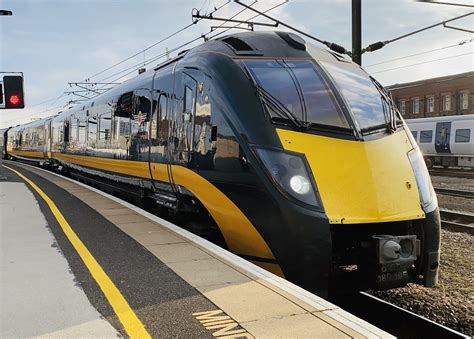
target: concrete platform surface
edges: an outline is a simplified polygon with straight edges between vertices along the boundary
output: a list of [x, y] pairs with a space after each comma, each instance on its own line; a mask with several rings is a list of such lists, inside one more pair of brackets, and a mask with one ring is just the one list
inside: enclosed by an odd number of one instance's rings
[[[152, 337], [221, 337], [232, 338], [275, 337], [353, 338], [387, 338], [391, 335], [355, 317], [334, 305], [205, 240], [135, 206], [95, 189], [37, 168], [17, 163], [4, 163], [32, 180], [54, 201], [78, 236], [120, 291]], [[95, 319], [78, 314], [76, 322], [63, 322], [60, 331], [74, 331], [78, 322], [87, 327], [87, 319], [92, 320], [89, 336], [127, 335], [122, 324], [58, 227], [41, 198], [35, 194], [44, 217], [35, 216], [35, 223], [25, 220], [20, 221], [25, 225], [21, 238], [36, 243], [38, 247], [50, 247], [54, 240], [45, 227], [47, 223], [61, 249], [62, 255], [54, 248], [53, 253], [62, 260], [63, 266], [52, 264], [46, 269], [46, 262], [24, 255], [26, 267], [34, 265], [38, 275], [49, 269], [73, 276], [67, 271], [71, 269], [79, 286], [72, 286], [90, 301], [85, 309], [95, 311]], [[7, 222], [18, 228], [19, 219], [7, 216], [14, 207], [19, 209], [21, 197], [32, 196], [21, 183], [1, 183], [2, 191], [2, 267], [8, 263], [3, 260], [19, 251], [28, 251], [26, 243], [18, 243], [19, 249], [8, 249], [4, 255], [3, 238], [14, 239], [20, 235], [12, 229], [7, 234], [3, 231]], [[48, 309], [57, 309], [55, 291], [42, 287], [38, 280], [25, 275], [25, 280], [29, 280], [29, 288], [45, 300], [36, 304], [42, 307], [30, 307], [28, 300], [12, 293], [9, 300], [16, 300], [16, 313], [32, 313], [43, 312], [51, 324], [59, 323], [62, 316], [50, 313]], [[10, 327], [21, 327], [25, 317], [19, 316], [12, 322], [2, 313], [2, 335], [4, 321], [8, 321]], [[113, 326], [97, 328], [92, 326], [93, 320], [100, 320], [99, 312]], [[0, 174], [12, 181], [19, 180], [2, 166]], [[39, 227], [51, 238], [33, 238]], [[7, 293], [2, 277], [2, 296]], [[54, 333], [54, 327], [48, 327], [48, 333]], [[15, 191], [12, 185], [24, 188]], [[68, 269], [62, 254], [70, 264]], [[112, 333], [103, 332], [107, 327]]]
[[102, 337], [117, 337], [118, 333], [89, 302], [85, 294], [77, 284], [68, 264], [49, 229], [46, 221], [35, 198], [23, 182], [1, 182], [0, 187], [0, 302], [0, 337], [29, 337], [33, 336], [58, 337], [85, 337], [93, 334]]

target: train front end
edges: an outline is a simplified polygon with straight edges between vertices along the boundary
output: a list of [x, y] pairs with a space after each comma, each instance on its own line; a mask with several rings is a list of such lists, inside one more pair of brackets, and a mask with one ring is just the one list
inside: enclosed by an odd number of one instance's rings
[[[248, 59], [240, 62], [252, 80], [271, 121], [280, 142], [278, 146], [252, 145], [255, 155], [271, 183], [281, 197], [277, 198], [284, 223], [292, 226], [285, 231], [285, 241], [271, 247], [286, 277], [317, 293], [326, 287], [338, 293], [346, 289], [387, 289], [403, 286], [410, 281], [432, 287], [436, 284], [439, 263], [440, 221], [436, 197], [421, 153], [391, 99], [379, 83], [357, 65], [338, 56], [309, 51], [313, 60], [283, 59]], [[327, 286], [315, 286], [325, 280], [329, 281]]]

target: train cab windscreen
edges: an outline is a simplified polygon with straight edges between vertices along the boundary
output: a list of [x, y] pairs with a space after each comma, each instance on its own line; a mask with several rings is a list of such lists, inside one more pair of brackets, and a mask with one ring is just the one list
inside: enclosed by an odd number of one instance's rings
[[[270, 115], [276, 121], [281, 119], [297, 121], [308, 127], [313, 124], [346, 129], [351, 128], [338, 105], [332, 92], [312, 62], [304, 60], [289, 61], [277, 60], [246, 60], [242, 62], [253, 79], [262, 97], [266, 98], [267, 107]], [[267, 104], [273, 102], [277, 104]]]
[[[352, 64], [345, 64], [341, 63], [335, 64], [322, 61], [322, 65], [332, 77], [341, 93], [349, 104], [352, 114], [357, 122], [359, 128], [362, 132], [375, 130], [387, 125], [390, 121], [389, 110], [392, 105], [391, 109], [395, 109], [392, 102], [385, 93], [381, 93], [382, 90], [377, 88], [377, 84], [370, 78], [368, 74], [359, 67]], [[402, 121], [396, 121], [397, 125]]]

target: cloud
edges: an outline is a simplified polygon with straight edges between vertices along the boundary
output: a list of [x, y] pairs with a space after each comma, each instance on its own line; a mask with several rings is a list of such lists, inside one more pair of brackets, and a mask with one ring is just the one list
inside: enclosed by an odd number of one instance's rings
[[[2, 0], [3, 7], [13, 10], [14, 15], [3, 19], [0, 28], [3, 46], [10, 46], [0, 50], [0, 61], [3, 71], [24, 71], [27, 109], [20, 111], [8, 111], [8, 120], [15, 122], [15, 117], [23, 117], [38, 114], [48, 108], [51, 103], [28, 108], [32, 105], [58, 96], [66, 89], [68, 82], [82, 80], [154, 43], [190, 23], [192, 8], [210, 8], [223, 4], [227, 0], [179, 0], [175, 1], [155, 0], [107, 0], [97, 1], [89, 0], [75, 1], [49, 0]], [[379, 40], [387, 40], [428, 25], [468, 12], [467, 8], [422, 3], [408, 0], [363, 0], [362, 5], [362, 38], [364, 46]], [[288, 3], [273, 10], [268, 14], [324, 40], [335, 42], [351, 49], [351, 0], [290, 0]], [[363, 55], [363, 66], [454, 44], [472, 36], [467, 33], [443, 28], [436, 28], [387, 45], [381, 50]], [[473, 70], [472, 58], [465, 56], [374, 74], [384, 85]], [[185, 31], [92, 80], [98, 80], [164, 52], [166, 47], [170, 49], [208, 32], [211, 26], [223, 23], [203, 20]], [[429, 53], [381, 65], [366, 70], [374, 72], [472, 51], [474, 43], [463, 46]], [[243, 8], [232, 1], [214, 15], [229, 18]], [[260, 0], [254, 7], [264, 10], [278, 4], [280, 0]], [[472, 17], [452, 24], [472, 29]], [[247, 9], [236, 18], [247, 19], [255, 14]], [[65, 96], [54, 105], [63, 104], [72, 97]], [[2, 116], [0, 127], [8, 124]], [[255, 30], [268, 30], [264, 26]], [[254, 21], [266, 21], [255, 17]], [[252, 0], [244, 0], [248, 5]]]

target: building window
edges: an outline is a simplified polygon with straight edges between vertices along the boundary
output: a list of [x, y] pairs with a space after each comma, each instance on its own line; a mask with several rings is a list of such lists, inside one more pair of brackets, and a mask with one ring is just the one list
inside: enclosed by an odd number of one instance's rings
[[413, 98], [412, 101], [412, 114], [419, 114], [420, 110], [420, 102], [419, 98]]
[[420, 134], [420, 143], [430, 143], [432, 142], [432, 138], [433, 132], [432, 130], [427, 130], [425, 131], [421, 131]]
[[457, 129], [455, 135], [455, 142], [458, 143], [469, 143], [470, 141], [470, 129]]
[[434, 106], [435, 100], [434, 96], [431, 96], [427, 97], [427, 112], [430, 113], [434, 112]]
[[442, 97], [442, 110], [445, 111], [450, 111], [451, 109], [451, 95], [449, 94], [443, 94]]
[[459, 97], [460, 101], [460, 106], [461, 110], [469, 109], [468, 108], [468, 91], [460, 91]]
[[400, 100], [399, 102], [399, 106], [400, 112], [402, 115], [405, 115], [406, 111], [406, 101], [404, 100]]

